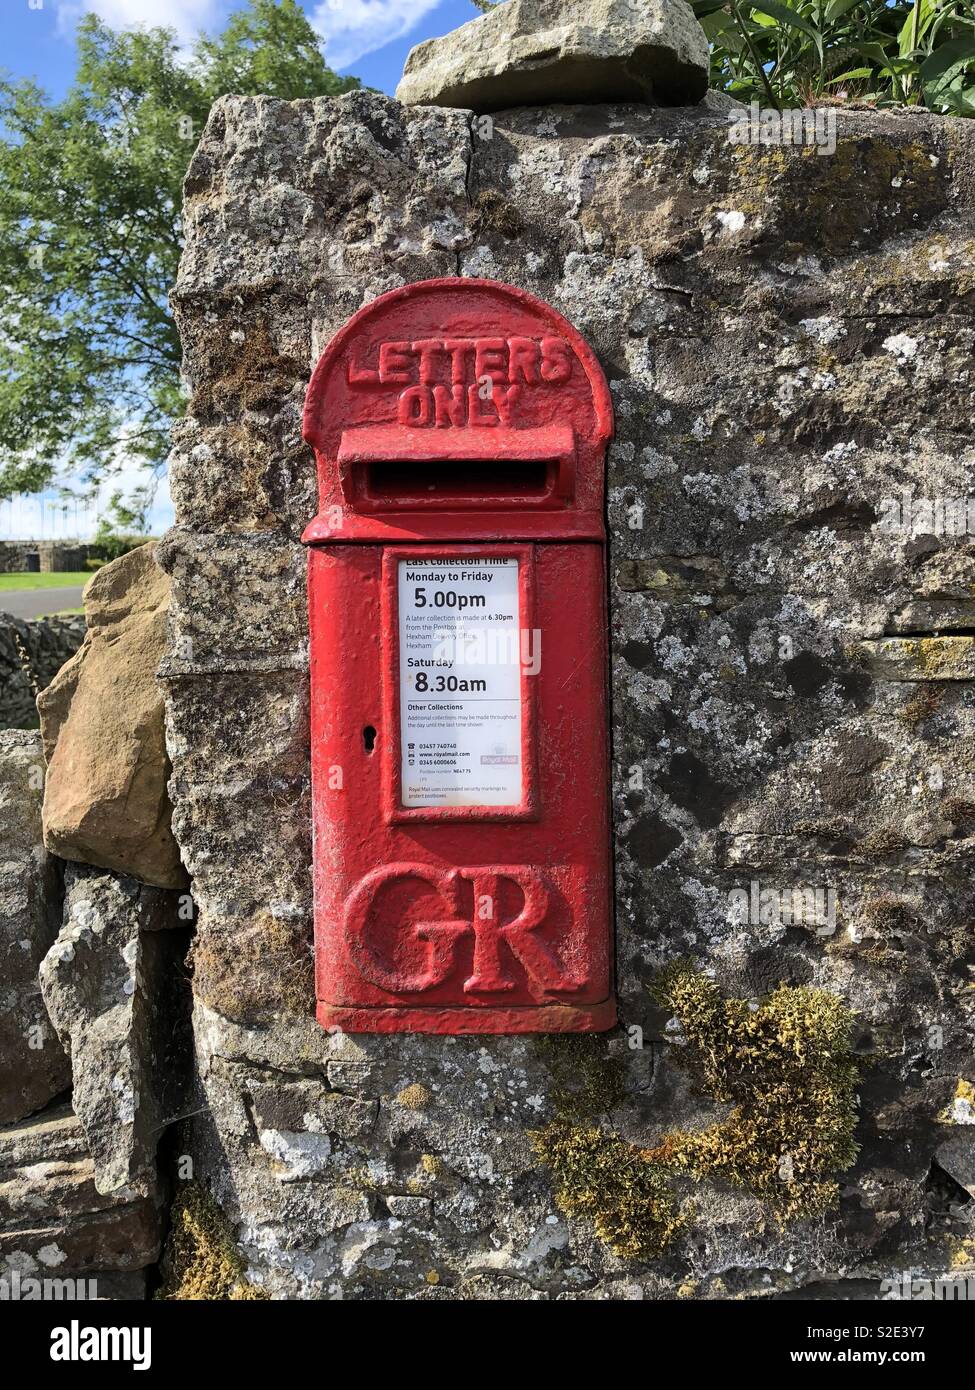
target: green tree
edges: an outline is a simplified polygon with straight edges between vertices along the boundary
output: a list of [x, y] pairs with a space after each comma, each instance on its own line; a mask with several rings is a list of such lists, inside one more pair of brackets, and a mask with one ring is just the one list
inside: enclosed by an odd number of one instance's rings
[[167, 451], [169, 425], [181, 410], [179, 342], [166, 299], [175, 279], [181, 243], [181, 183], [211, 105], [222, 93], [267, 94], [288, 99], [337, 94], [360, 85], [357, 78], [339, 78], [326, 65], [313, 30], [295, 0], [249, 0], [217, 38], [201, 37], [187, 59], [170, 29], [113, 32], [91, 15], [79, 24], [77, 80], [63, 100], [52, 104], [34, 83], [0, 78], [0, 498], [48, 487], [62, 471], [90, 484], [133, 459], [158, 473]]

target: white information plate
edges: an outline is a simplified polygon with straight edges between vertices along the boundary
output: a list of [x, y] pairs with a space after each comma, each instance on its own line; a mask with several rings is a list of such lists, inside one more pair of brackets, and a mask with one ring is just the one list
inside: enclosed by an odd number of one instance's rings
[[398, 626], [400, 689], [401, 802], [405, 808], [468, 806], [516, 806], [522, 802], [522, 717], [520, 648], [519, 563], [516, 557], [399, 560], [398, 564]]

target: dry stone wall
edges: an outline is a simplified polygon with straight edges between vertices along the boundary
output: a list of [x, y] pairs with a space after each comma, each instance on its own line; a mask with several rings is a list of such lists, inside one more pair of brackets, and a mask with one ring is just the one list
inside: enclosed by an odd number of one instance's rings
[[188, 1094], [188, 982], [183, 960], [187, 944], [187, 897], [100, 870], [67, 865], [45, 849], [42, 826], [45, 768], [41, 735], [35, 731], [0, 731], [0, 1266], [0, 1300], [145, 1298], [148, 1271], [158, 1260], [169, 1191], [155, 1151], [169, 1127], [183, 1112]]
[[[970, 1268], [973, 1087], [971, 992], [975, 563], [965, 525], [945, 525], [944, 500], [973, 494], [974, 126], [915, 113], [841, 113], [835, 151], [729, 144], [727, 120], [711, 111], [592, 105], [499, 112], [489, 120], [356, 93], [311, 103], [225, 97], [214, 109], [186, 181], [186, 244], [175, 299], [192, 399], [171, 460], [177, 522], [158, 549], [174, 585], [165, 681], [174, 829], [196, 898], [195, 1041], [202, 1111], [188, 1140], [198, 1172], [234, 1222], [252, 1282], [276, 1296], [458, 1298], [806, 1296], [829, 1290], [873, 1298], [891, 1271]], [[304, 526], [316, 510], [313, 459], [299, 436], [304, 387], [323, 344], [370, 297], [410, 281], [455, 273], [511, 281], [550, 301], [590, 339], [612, 383], [618, 429], [608, 462], [619, 1030], [594, 1039], [327, 1035], [313, 1021]], [[603, 1161], [742, 1114], [762, 1133], [760, 1096], [810, 1100], [789, 1090], [789, 1050], [819, 1106], [760, 1177], [713, 1153], [707, 1178], [620, 1193]], [[662, 967], [688, 957], [733, 1005], [736, 1033], [772, 1048], [761, 1086], [696, 1085], [686, 1063], [719, 1013], [703, 992], [653, 994]], [[774, 1179], [786, 1187], [826, 1132], [832, 1133], [837, 1203], [775, 1220]], [[554, 1184], [530, 1136], [554, 1121], [565, 1128], [557, 1160], [604, 1202]], [[854, 1072], [837, 1053], [831, 999], [853, 1013]], [[681, 1216], [651, 1259], [640, 1231], [659, 1231], [671, 1201]]]
[[37, 727], [39, 720], [36, 702], [37, 694], [46, 687], [64, 663], [73, 655], [84, 639], [85, 627], [82, 617], [53, 617], [30, 620], [22, 620], [0, 611], [0, 729], [28, 729]]

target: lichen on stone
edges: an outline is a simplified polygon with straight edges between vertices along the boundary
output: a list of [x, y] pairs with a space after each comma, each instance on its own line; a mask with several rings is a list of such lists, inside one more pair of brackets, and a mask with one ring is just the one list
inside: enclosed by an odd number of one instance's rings
[[229, 1221], [214, 1197], [200, 1184], [191, 1181], [180, 1188], [171, 1210], [171, 1226], [163, 1258], [164, 1281], [155, 1297], [167, 1301], [238, 1301], [263, 1299], [268, 1296], [246, 1279], [247, 1264], [237, 1247]]
[[966, 1125], [975, 1124], [975, 1084], [963, 1077], [959, 1076], [951, 1103], [937, 1116], [942, 1123]]

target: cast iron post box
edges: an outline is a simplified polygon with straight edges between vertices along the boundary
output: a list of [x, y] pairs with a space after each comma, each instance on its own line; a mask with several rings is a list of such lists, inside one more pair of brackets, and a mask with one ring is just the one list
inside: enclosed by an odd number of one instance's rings
[[383, 295], [354, 315], [322, 354], [307, 392], [303, 429], [317, 457], [321, 509], [302, 537], [310, 548], [311, 713], [317, 1009], [321, 1025], [362, 1032], [504, 1033], [602, 1030], [613, 1025], [604, 498], [605, 450], [613, 428], [610, 395], [596, 357], [575, 329], [547, 304], [516, 288], [487, 280], [452, 278], [416, 283]]

